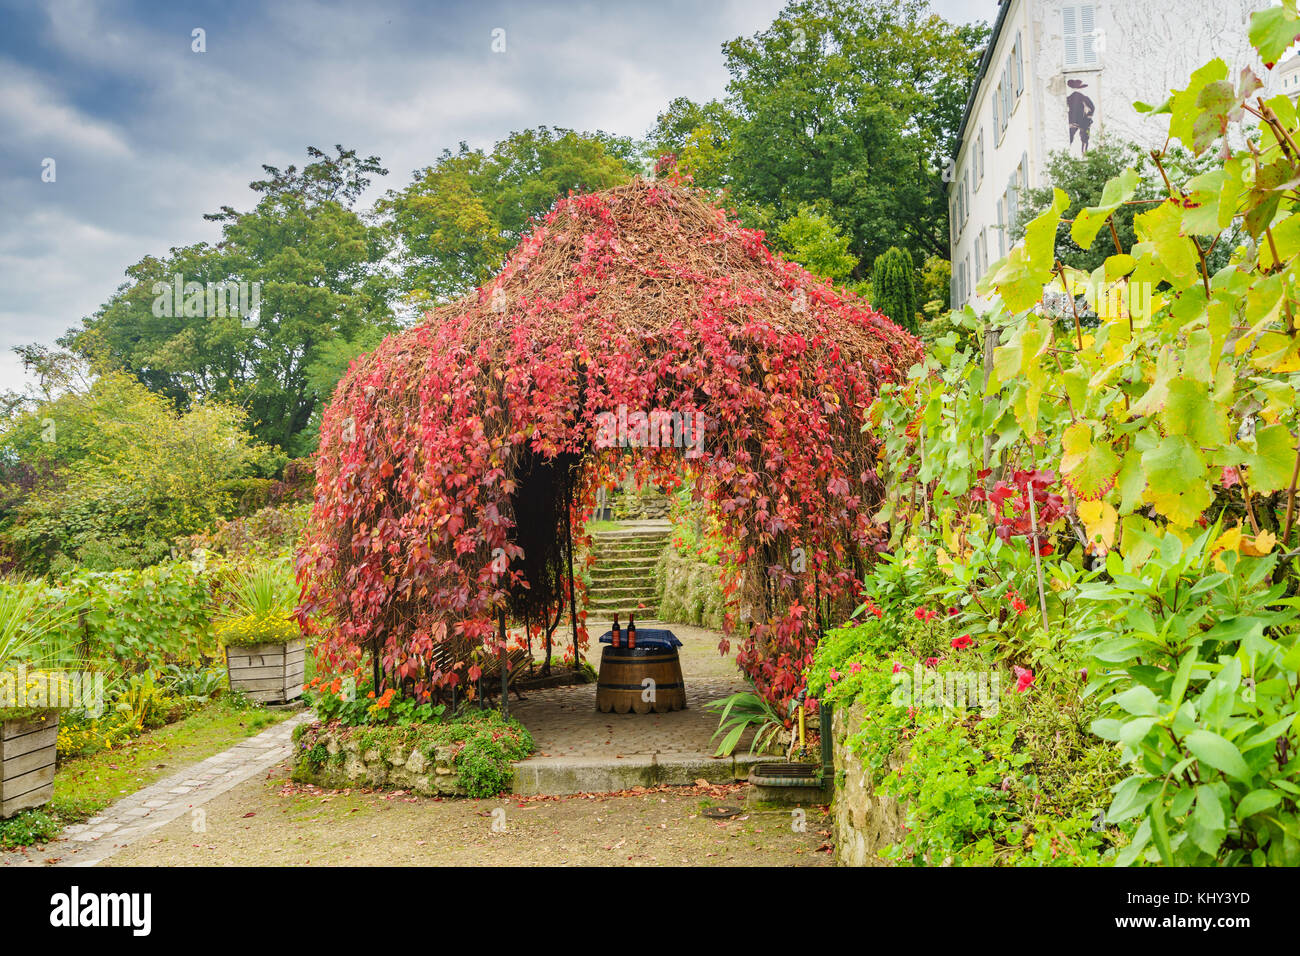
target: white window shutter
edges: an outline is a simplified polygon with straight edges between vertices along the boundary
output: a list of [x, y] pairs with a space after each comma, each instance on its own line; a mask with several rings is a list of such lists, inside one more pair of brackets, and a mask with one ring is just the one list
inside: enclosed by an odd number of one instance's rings
[[1079, 25], [1081, 57], [1083, 65], [1095, 65], [1098, 59], [1095, 47], [1095, 10], [1093, 4], [1080, 4], [1079, 9]]
[[1067, 4], [1063, 9], [1064, 66], [1068, 68], [1078, 66], [1080, 61], [1078, 14], [1076, 7]]
[[1018, 96], [1023, 91], [1024, 85], [1023, 51], [1021, 43], [1021, 36], [1017, 32], [1013, 53], [1015, 61], [1015, 91]]

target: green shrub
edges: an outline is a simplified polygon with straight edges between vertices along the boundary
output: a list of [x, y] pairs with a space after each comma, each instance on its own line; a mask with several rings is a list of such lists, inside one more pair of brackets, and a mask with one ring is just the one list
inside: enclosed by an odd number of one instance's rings
[[1262, 558], [1239, 556], [1213, 526], [1186, 545], [1170, 534], [1158, 539], [1135, 534], [1135, 549], [1123, 558], [1111, 551], [1106, 566], [1109, 581], [1083, 585], [1080, 597], [1104, 611], [1099, 625], [1079, 638], [1096, 660], [1091, 690], [1104, 697], [1105, 714], [1093, 723], [1095, 733], [1117, 744], [1131, 775], [1115, 786], [1108, 817], [1112, 821], [1141, 821], [1121, 862], [1162, 862], [1168, 865], [1300, 865], [1300, 645], [1296, 628], [1298, 599], [1285, 596], [1286, 581], [1270, 584], [1279, 562], [1275, 553]]
[[915, 289], [915, 270], [909, 251], [891, 246], [886, 252], [875, 259], [871, 280], [872, 288], [872, 305], [902, 328], [917, 332], [916, 314], [919, 306]]
[[[868, 612], [861, 623], [830, 631], [817, 648], [808, 686], [820, 699], [844, 711], [858, 703], [861, 725], [845, 743], [867, 767], [877, 793], [894, 797], [906, 808], [907, 830], [886, 855], [900, 863], [916, 865], [1092, 865], [1113, 862], [1132, 832], [1132, 825], [1103, 826], [1106, 791], [1120, 779], [1118, 754], [1088, 730], [1099, 709], [1097, 702], [1083, 697], [1083, 680], [1068, 670], [1040, 674], [1020, 693], [1013, 674], [993, 658], [995, 642], [955, 649], [951, 641], [961, 637], [956, 615], [917, 616], [887, 584], [913, 579], [915, 568], [878, 567], [884, 578], [869, 579], [885, 597], [879, 616]], [[921, 673], [940, 684], [981, 674], [990, 699], [936, 701], [910, 698], [898, 692], [919, 666]]]
[[47, 599], [57, 605], [83, 608], [84, 627], [75, 615], [63, 630], [62, 637], [73, 645], [85, 642], [91, 658], [116, 670], [141, 671], [171, 662], [198, 662], [215, 651], [209, 612], [209, 574], [191, 561], [176, 561], [137, 570], [71, 573], [58, 577], [47, 591]]
[[57, 836], [63, 824], [39, 808], [20, 812], [12, 818], [0, 821], [0, 848], [9, 849], [49, 842]]

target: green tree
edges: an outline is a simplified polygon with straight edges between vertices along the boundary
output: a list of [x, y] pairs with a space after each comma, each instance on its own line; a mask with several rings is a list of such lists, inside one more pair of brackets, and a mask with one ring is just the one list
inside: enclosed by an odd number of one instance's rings
[[730, 181], [729, 171], [733, 130], [736, 118], [724, 103], [714, 100], [700, 105], [686, 97], [677, 97], [657, 117], [655, 125], [647, 135], [642, 150], [645, 159], [651, 166], [666, 154], [675, 157], [675, 167], [678, 172], [691, 178], [694, 185], [707, 189], [720, 190], [726, 188]]
[[776, 235], [778, 249], [813, 273], [840, 284], [850, 277], [859, 260], [849, 252], [849, 238], [842, 235], [839, 228], [829, 214], [823, 213], [810, 206], [802, 206], [796, 215], [789, 218], [778, 227]]
[[947, 206], [940, 174], [952, 153], [966, 97], [988, 27], [955, 25], [929, 14], [924, 0], [792, 0], [766, 31], [723, 45], [730, 74], [728, 108], [736, 116], [728, 146], [730, 187], [744, 217], [748, 208], [767, 211], [749, 221], [762, 228], [795, 216], [803, 203], [827, 202], [850, 239], [850, 251], [859, 258], [858, 279], [865, 266], [893, 244], [909, 249], [917, 260], [931, 254], [948, 254]]
[[951, 263], [945, 258], [930, 255], [924, 262], [917, 286], [917, 303], [920, 309], [927, 318], [932, 319], [948, 309], [951, 284]]
[[[241, 213], [228, 206], [206, 217], [222, 223], [222, 242], [172, 249], [166, 258], [149, 256], [127, 269], [127, 281], [95, 315], [60, 341], [106, 370], [123, 370], [182, 408], [216, 398], [247, 409], [255, 436], [298, 456], [312, 451], [317, 437], [308, 429], [314, 413], [334, 384], [309, 380], [308, 369], [318, 365], [323, 352], [397, 326], [390, 313], [392, 279], [381, 265], [388, 250], [387, 234], [352, 208], [373, 174], [385, 174], [376, 157], [362, 159], [340, 145], [333, 156], [309, 147], [312, 160], [301, 169], [266, 166], [267, 178], [249, 185], [261, 198], [254, 209]], [[233, 314], [225, 299], [204, 294], [212, 287], [237, 282], [247, 293], [242, 314]], [[200, 294], [173, 295], [178, 275]]]
[[104, 374], [86, 391], [69, 391], [16, 418], [0, 437], [0, 458], [11, 475], [19, 465], [38, 478], [26, 487], [1, 489], [0, 534], [27, 570], [39, 572], [73, 563], [102, 568], [144, 565], [165, 557], [174, 538], [206, 529], [232, 511], [241, 478], [276, 472], [285, 459], [252, 439], [244, 429], [245, 417], [241, 409], [218, 403], [194, 403], [182, 412], [124, 372]]
[[876, 309], [890, 318], [895, 324], [914, 333], [918, 331], [914, 268], [910, 253], [897, 247], [891, 247], [874, 261], [872, 276], [872, 303]]
[[435, 164], [417, 172], [413, 181], [402, 190], [389, 192], [379, 206], [401, 244], [401, 289], [417, 307], [451, 299], [486, 281], [499, 267], [534, 217], [547, 212], [556, 199], [572, 191], [592, 191], [623, 183], [641, 170], [635, 145], [629, 138], [540, 127], [510, 134], [489, 153], [461, 144], [456, 154], [447, 149]]

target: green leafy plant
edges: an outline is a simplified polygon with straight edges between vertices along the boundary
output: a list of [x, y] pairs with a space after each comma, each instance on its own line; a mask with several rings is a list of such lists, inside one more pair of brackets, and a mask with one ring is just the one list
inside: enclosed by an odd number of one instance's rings
[[129, 677], [115, 704], [115, 710], [126, 717], [133, 735], [142, 733], [146, 727], [159, 726], [163, 722], [160, 718], [170, 708], [163, 689], [158, 685], [152, 672], [147, 672]]
[[1300, 865], [1300, 642], [1296, 637], [1297, 598], [1285, 597], [1285, 584], [1268, 584], [1278, 565], [1277, 556], [1239, 557], [1213, 526], [1185, 545], [1174, 535], [1145, 539], [1144, 556], [1108, 556], [1109, 581], [1082, 585], [1081, 598], [1105, 608], [1102, 623], [1082, 636], [1097, 662], [1092, 690], [1107, 693], [1107, 714], [1091, 725], [1098, 736], [1117, 742], [1131, 774], [1115, 786], [1108, 817], [1114, 823], [1136, 818], [1141, 823], [1119, 862], [1158, 861], [1170, 865]]
[[719, 725], [710, 742], [722, 735], [715, 756], [728, 756], [733, 754], [743, 735], [751, 729], [755, 733], [749, 749], [750, 753], [762, 752], [772, 744], [778, 733], [786, 726], [786, 721], [769, 701], [751, 692], [739, 692], [722, 699], [705, 704], [705, 711], [719, 715]]
[[293, 612], [298, 594], [288, 559], [267, 559], [254, 562], [245, 567], [234, 567], [227, 574], [222, 584], [224, 602], [218, 612], [218, 621], [248, 617], [264, 619], [279, 617], [286, 618]]

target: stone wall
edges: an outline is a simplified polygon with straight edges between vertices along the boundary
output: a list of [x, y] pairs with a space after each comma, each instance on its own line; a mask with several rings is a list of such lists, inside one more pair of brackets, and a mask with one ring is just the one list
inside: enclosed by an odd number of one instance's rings
[[670, 544], [661, 556], [655, 571], [656, 606], [658, 618], [666, 622], [692, 624], [721, 631], [725, 612], [723, 595], [719, 577], [719, 566], [700, 561], [692, 561], [680, 555]]
[[409, 745], [401, 745], [387, 742], [377, 744], [367, 741], [366, 728], [314, 725], [300, 727], [295, 736], [293, 780], [329, 789], [367, 788], [407, 790], [421, 796], [466, 796], [455, 770], [452, 748], [419, 742]]
[[[857, 755], [850, 751], [846, 741], [861, 728], [862, 708], [859, 703], [846, 710], [837, 708], [832, 715], [832, 737], [836, 785], [832, 805], [832, 822], [836, 861], [842, 866], [885, 866], [887, 862], [880, 859], [879, 854], [901, 837], [904, 818], [903, 810], [894, 798], [877, 795], [868, 769]], [[891, 760], [892, 766], [904, 759], [901, 755]]]
[[611, 494], [609, 500], [615, 521], [666, 519], [669, 515], [671, 502], [663, 492], [651, 485], [637, 490], [630, 482]]

